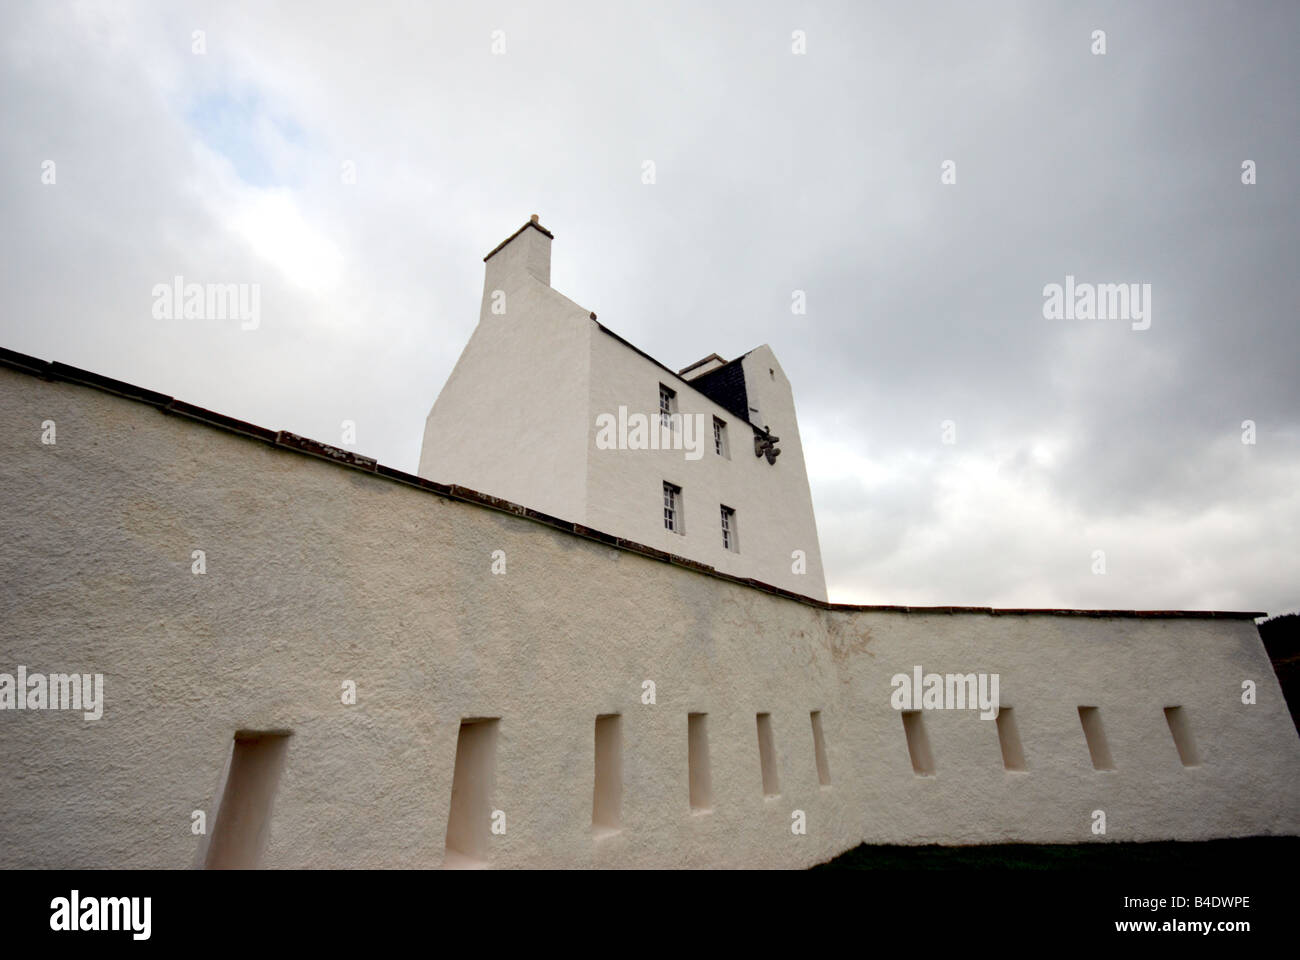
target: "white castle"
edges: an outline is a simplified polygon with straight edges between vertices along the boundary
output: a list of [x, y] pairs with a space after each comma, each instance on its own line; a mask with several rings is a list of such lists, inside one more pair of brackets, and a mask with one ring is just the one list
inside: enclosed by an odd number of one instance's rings
[[552, 234], [534, 217], [489, 254], [479, 323], [427, 418], [419, 475], [462, 484], [573, 522], [821, 600], [827, 599], [816, 528], [790, 384], [770, 348], [763, 345], [728, 364], [715, 354], [675, 373], [597, 322], [596, 315], [549, 287]]
[[551, 233], [533, 218], [488, 255], [480, 322], [427, 420], [418, 476], [320, 442], [256, 426], [99, 375], [0, 349], [0, 578], [0, 867], [803, 867], [864, 843], [1099, 842], [1300, 833], [1300, 742], [1250, 612], [926, 608], [829, 604], [790, 384], [766, 345], [728, 363], [715, 354], [674, 374], [549, 287]]

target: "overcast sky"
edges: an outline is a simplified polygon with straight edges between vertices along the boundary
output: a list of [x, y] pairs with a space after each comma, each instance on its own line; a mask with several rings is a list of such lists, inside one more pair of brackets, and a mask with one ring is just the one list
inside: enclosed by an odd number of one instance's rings
[[[794, 385], [831, 599], [866, 603], [1293, 610], [1300, 604], [1300, 324], [1296, 288], [1300, 251], [1299, 3], [1120, 3], [186, 4], [6, 3], [0, 6], [0, 345], [96, 371], [266, 426], [338, 443], [341, 420], [355, 420], [358, 451], [414, 473], [426, 414], [477, 321], [485, 254], [535, 212], [555, 234], [551, 284], [669, 367], [770, 343]], [[259, 283], [261, 324], [155, 320], [152, 289], [179, 274], [189, 281]], [[1149, 330], [1120, 319], [1044, 319], [1044, 288], [1073, 274], [1078, 282], [1151, 284]], [[806, 291], [807, 314], [791, 313], [792, 290]], [[1255, 444], [1242, 443], [1243, 420], [1255, 421]], [[1245, 160], [1254, 161], [1257, 183], [1242, 184]]]

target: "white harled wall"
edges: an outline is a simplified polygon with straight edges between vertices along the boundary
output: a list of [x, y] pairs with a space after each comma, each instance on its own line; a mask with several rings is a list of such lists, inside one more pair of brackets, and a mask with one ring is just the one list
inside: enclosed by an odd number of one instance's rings
[[585, 513], [587, 427], [584, 421], [593, 326], [586, 311], [549, 287], [550, 238], [529, 226], [488, 261], [479, 323], [427, 417], [418, 474], [441, 483], [453, 483], [516, 502], [567, 520], [580, 521]]
[[[826, 610], [617, 549], [563, 531], [197, 424], [122, 397], [0, 369], [0, 670], [100, 672], [106, 677], [103, 719], [53, 711], [0, 711], [0, 867], [186, 867], [200, 861], [206, 840], [190, 832], [195, 809], [213, 825], [236, 730], [290, 732], [261, 861], [267, 867], [436, 867], [443, 864], [461, 720], [498, 718], [475, 739], [493, 750], [461, 766], [492, 771], [481, 823], [500, 810], [506, 831], [463, 841], [494, 867], [803, 867], [862, 843], [1151, 840], [1300, 832], [1300, 744], [1253, 622], [1240, 620]], [[913, 774], [899, 714], [889, 705], [890, 677], [918, 663], [930, 672], [999, 672], [1003, 702], [1014, 707], [1029, 769], [1004, 771], [994, 724], [966, 711], [924, 714], [937, 771], [932, 778]], [[614, 833], [592, 829], [595, 718], [621, 714], [622, 822]], [[707, 713], [713, 810], [689, 810], [687, 715]], [[1100, 707], [1117, 770], [1093, 771], [1076, 708]], [[764, 798], [755, 714], [770, 713], [780, 796]], [[1183, 768], [1162, 712], [1184, 707], [1203, 762]], [[832, 785], [819, 785], [809, 711], [820, 710]], [[41, 421], [57, 421], [57, 445], [41, 445]], [[1258, 704], [1241, 704], [1242, 680], [1258, 684]], [[192, 550], [206, 550], [207, 574], [191, 573]], [[1090, 833], [1096, 809], [1107, 813], [1106, 837]], [[807, 835], [791, 833], [792, 811], [805, 812]], [[356, 683], [356, 704], [341, 702], [343, 681]], [[505, 551], [506, 573], [490, 572], [495, 550]], [[656, 703], [642, 703], [644, 681], [655, 682]]]
[[[602, 413], [616, 415], [620, 404], [631, 410], [657, 410], [659, 383], [677, 389], [678, 410], [684, 415], [705, 414], [704, 453], [699, 460], [689, 460], [681, 450], [599, 450], [593, 428], [588, 452], [587, 525], [708, 564], [725, 573], [753, 578], [820, 599], [827, 598], [812, 504], [788, 386], [767, 346], [753, 351], [766, 378], [771, 367], [782, 380], [767, 405], [773, 419], [769, 422], [783, 452], [774, 465], [754, 455], [753, 430], [748, 424], [695, 390], [667, 378], [661, 368], [602, 331], [592, 337], [590, 422]], [[661, 511], [664, 480], [682, 488], [683, 533], [666, 530]], [[723, 548], [720, 507], [724, 504], [736, 511], [738, 552]], [[712, 439], [712, 421], [715, 416], [726, 423], [729, 457], [716, 455]], [[804, 573], [794, 573], [792, 554], [796, 549], [805, 553]]]
[[[727, 573], [752, 578], [819, 599], [827, 598], [819, 543], [790, 384], [769, 346], [757, 347], [742, 360], [752, 401], [780, 441], [781, 455], [774, 465], [754, 456], [753, 428], [670, 372], [603, 330], [585, 309], [549, 288], [550, 236], [528, 224], [487, 260], [480, 322], [427, 419], [419, 475], [441, 482], [459, 484], [716, 567]], [[618, 416], [620, 406], [656, 421], [660, 383], [676, 391], [679, 411], [684, 415], [705, 414], [702, 457], [691, 461], [682, 450], [599, 449], [597, 422], [602, 415]], [[685, 522], [683, 535], [664, 529], [661, 487], [666, 480], [683, 488]], [[723, 503], [736, 511], [739, 550], [734, 553], [723, 548], [720, 513]], [[714, 415], [726, 422], [730, 457], [717, 456], [711, 439]]]

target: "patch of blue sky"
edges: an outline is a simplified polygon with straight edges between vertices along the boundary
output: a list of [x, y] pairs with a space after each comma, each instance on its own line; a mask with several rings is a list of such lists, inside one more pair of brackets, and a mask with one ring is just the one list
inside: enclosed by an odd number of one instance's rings
[[291, 119], [273, 115], [256, 95], [238, 96], [225, 92], [204, 95], [194, 102], [187, 112], [186, 119], [205, 144], [228, 160], [241, 180], [252, 186], [264, 188], [284, 185], [287, 172], [284, 168], [285, 147], [302, 145], [303, 141], [302, 131]]

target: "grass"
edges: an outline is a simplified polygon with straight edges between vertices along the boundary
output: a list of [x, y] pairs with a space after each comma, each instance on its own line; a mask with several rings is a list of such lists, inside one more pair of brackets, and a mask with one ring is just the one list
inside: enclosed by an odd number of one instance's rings
[[1256, 870], [1270, 863], [1287, 870], [1300, 856], [1300, 836], [1265, 836], [1201, 841], [1120, 842], [1102, 841], [1074, 844], [1000, 844], [965, 846], [941, 846], [861, 845], [813, 869], [839, 869], [877, 871], [963, 872], [980, 870], [1053, 871], [1187, 871], [1191, 872], [1222, 871], [1229, 877], [1247, 865]]

